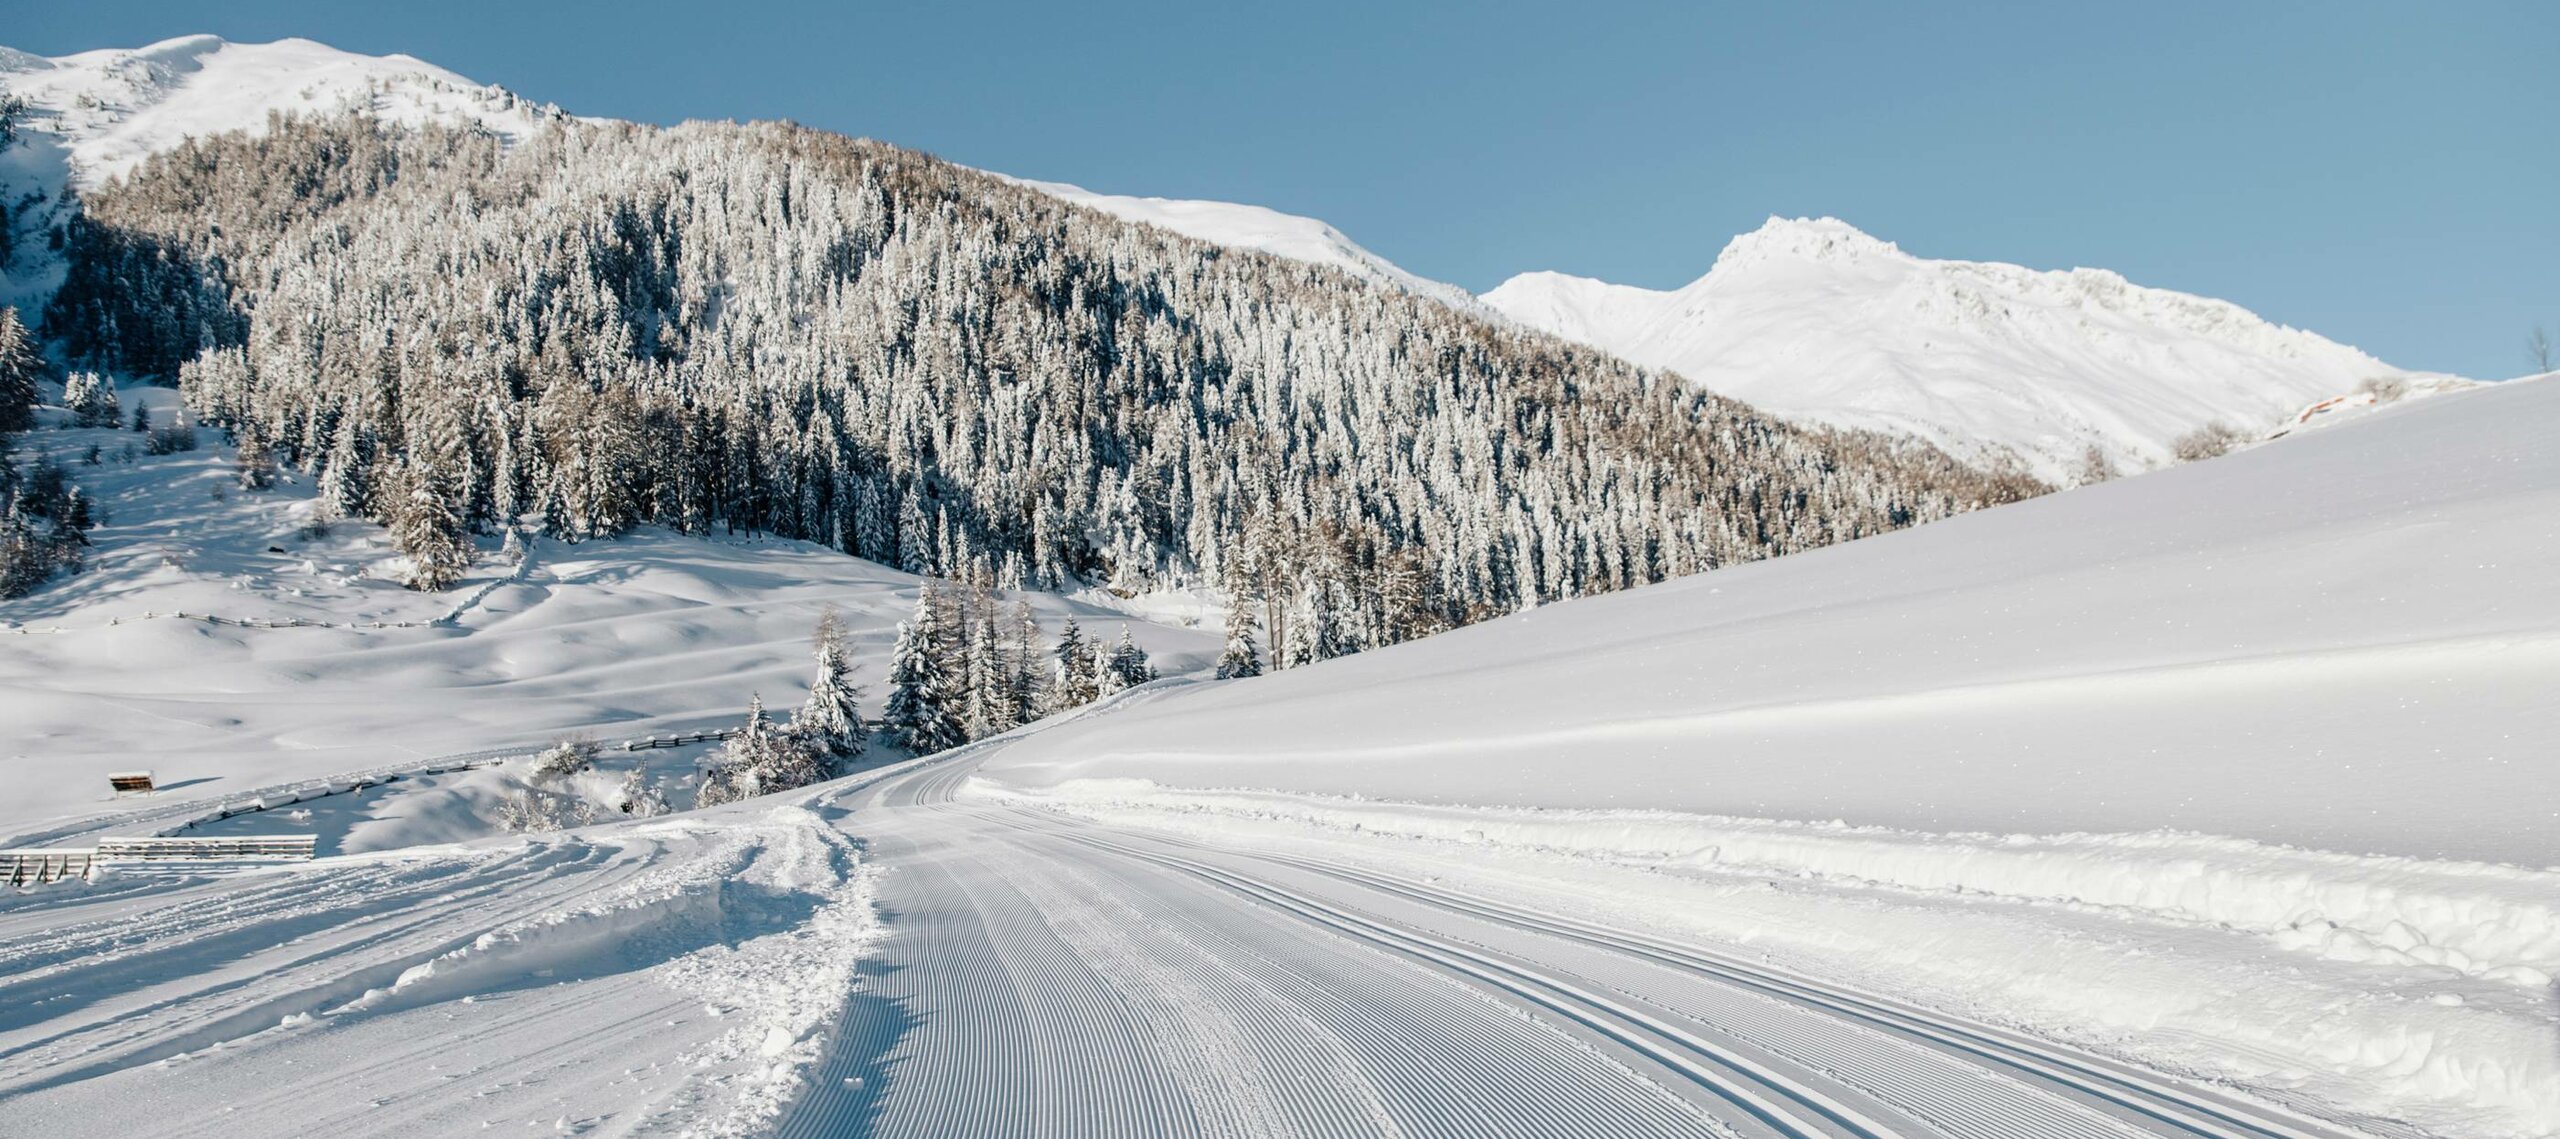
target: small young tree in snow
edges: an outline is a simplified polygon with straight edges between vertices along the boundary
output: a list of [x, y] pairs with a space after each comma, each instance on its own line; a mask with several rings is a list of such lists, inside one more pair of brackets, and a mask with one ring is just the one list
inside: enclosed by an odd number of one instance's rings
[[826, 770], [815, 746], [799, 733], [772, 725], [759, 695], [754, 698], [742, 730], [715, 753], [696, 802], [706, 806], [806, 786], [826, 777]]
[[75, 427], [118, 427], [122, 416], [120, 401], [113, 382], [93, 371], [76, 371], [66, 378], [64, 388], [64, 406], [71, 413]]
[[653, 817], [669, 813], [671, 806], [658, 782], [650, 778], [639, 768], [635, 767], [627, 771], [616, 793], [616, 808], [625, 815], [637, 818]]
[[1253, 633], [1253, 618], [1249, 608], [1239, 606], [1231, 610], [1228, 616], [1225, 645], [1216, 666], [1215, 675], [1221, 679], [1260, 676], [1264, 672]]
[[2535, 374], [2548, 373], [2555, 370], [2555, 359], [2560, 359], [2560, 355], [2556, 355], [2552, 339], [2544, 327], [2537, 325], [2528, 337], [2527, 346], [2527, 356]]
[[813, 637], [818, 668], [806, 700], [792, 719], [791, 727], [835, 760], [847, 759], [859, 753], [867, 741], [867, 731], [860, 718], [858, 705], [861, 689], [851, 682], [852, 666], [849, 661], [841, 615], [831, 606], [823, 611]]
[[595, 741], [585, 737], [570, 737], [559, 740], [550, 748], [536, 756], [527, 773], [528, 780], [538, 784], [548, 784], [591, 770], [600, 749]]
[[148, 433], [151, 429], [151, 424], [149, 408], [147, 404], [138, 403], [134, 406], [130, 421], [130, 429], [136, 433]]

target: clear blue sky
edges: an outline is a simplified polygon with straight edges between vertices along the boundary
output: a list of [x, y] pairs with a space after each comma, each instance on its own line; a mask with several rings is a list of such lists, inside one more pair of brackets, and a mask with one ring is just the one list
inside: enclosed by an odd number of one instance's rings
[[48, 55], [204, 31], [251, 42], [298, 34], [367, 53], [404, 52], [580, 113], [647, 120], [780, 117], [929, 150], [967, 164], [1115, 192], [1238, 200], [1321, 217], [1408, 269], [1482, 291], [1518, 270], [1554, 269], [1659, 288], [1702, 274], [1725, 239], [1773, 215], [1836, 215], [1922, 255], [2115, 268], [2138, 282], [2224, 297], [2410, 366], [2497, 378], [2522, 372], [2530, 327], [2560, 328], [2560, 3], [1670, 4], [775, 3], [289, 2], [282, 0], [12, 0], [0, 42]]

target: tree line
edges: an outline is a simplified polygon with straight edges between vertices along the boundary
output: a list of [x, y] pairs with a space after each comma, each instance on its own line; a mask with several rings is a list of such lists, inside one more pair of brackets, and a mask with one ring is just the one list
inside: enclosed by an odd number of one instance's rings
[[2041, 491], [2040, 483], [1971, 469], [1911, 439], [1787, 425], [1658, 373], [1317, 266], [1213, 246], [1105, 216], [915, 152], [781, 124], [558, 124], [510, 149], [485, 132], [341, 118], [276, 120], [267, 134], [194, 140], [89, 195], [67, 234], [68, 277], [45, 318], [73, 365], [176, 382], [194, 409], [268, 461], [309, 472], [329, 508], [386, 522], [428, 589], [451, 584], [470, 555], [469, 535], [529, 519], [572, 541], [650, 524], [806, 538], [914, 572], [1019, 589], [1211, 590], [1250, 614], [1278, 668], [1387, 644], [1507, 611], [1885, 531]]

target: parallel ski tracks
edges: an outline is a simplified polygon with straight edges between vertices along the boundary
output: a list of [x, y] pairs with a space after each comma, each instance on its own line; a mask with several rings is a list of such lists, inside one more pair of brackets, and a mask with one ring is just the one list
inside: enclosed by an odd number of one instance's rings
[[[1071, 874], [1089, 897], [1106, 894], [1112, 861], [1169, 871], [1337, 937], [1425, 967], [1637, 1065], [1708, 1113], [1746, 1132], [1795, 1139], [1873, 1139], [1924, 1134], [1997, 1139], [2156, 1135], [2211, 1139], [2347, 1139], [2352, 1134], [2219, 1091], [1990, 1025], [1975, 1023], [1693, 945], [1401, 879], [1353, 865], [1100, 828], [1037, 812], [956, 804], [952, 797], [974, 763], [932, 764], [870, 790], [872, 803], [1017, 833], [1027, 844], [1092, 852]], [[1126, 1015], [1127, 1004], [1087, 992], [1072, 1015], [1107, 1019]], [[1106, 1084], [1121, 1067], [1096, 1056], [1091, 1075]], [[1464, 1133], [1506, 1133], [1500, 1118], [1488, 1116]], [[1303, 1069], [1309, 1060], [1282, 1051], [1265, 1061]], [[1499, 1072], [1488, 1072], [1487, 1100], [1505, 1095]], [[1715, 1008], [1751, 1011], [1730, 1024], [1716, 1022]], [[1030, 980], [1025, 993], [1044, 993], [1059, 977]], [[1143, 1096], [1139, 1088], [1096, 1088], [1098, 1095]], [[994, 1118], [1010, 1114], [1003, 1105], [981, 1104]], [[1120, 980], [1164, 988], [1166, 978]], [[1704, 1001], [1702, 985], [1725, 995]], [[1211, 1002], [1230, 999], [1212, 984]]]

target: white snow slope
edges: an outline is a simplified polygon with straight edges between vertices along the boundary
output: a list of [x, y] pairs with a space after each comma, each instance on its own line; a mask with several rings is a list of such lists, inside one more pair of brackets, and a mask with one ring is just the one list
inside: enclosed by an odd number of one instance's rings
[[1854, 543], [1529, 613], [1395, 648], [1245, 682], [1200, 686], [1031, 738], [987, 762], [985, 794], [1230, 844], [1303, 842], [1422, 861], [1520, 897], [1540, 883], [1620, 919], [1779, 954], [1816, 972], [2024, 1023], [2158, 1065], [2245, 1083], [2332, 1117], [2390, 1119], [2442, 1136], [2547, 1136], [2560, 1124], [2560, 797], [2560, 589], [2560, 384], [2531, 380], [2386, 409], [2291, 442]]
[[1252, 205], [1212, 201], [1100, 194], [1071, 184], [998, 176], [1025, 187], [1130, 221], [1151, 225], [1215, 245], [1254, 250], [1285, 258], [1336, 268], [1369, 281], [1391, 285], [1447, 305], [1484, 316], [1491, 313], [1463, 288], [1416, 276], [1361, 246], [1330, 225], [1319, 220]]
[[2046, 480], [2068, 484], [2091, 446], [2127, 472], [2166, 464], [2174, 439], [2213, 421], [2260, 433], [2315, 401], [2347, 393], [2366, 379], [2404, 376], [2402, 370], [2308, 332], [2275, 325], [2227, 302], [2134, 285], [2104, 269], [2040, 272], [2002, 263], [1922, 260], [1837, 220], [1772, 219], [1759, 230], [1732, 239], [1707, 274], [1681, 289], [1661, 292], [1548, 272], [1518, 275], [1483, 296], [1484, 303], [1520, 323], [1598, 347], [1777, 414], [1838, 425], [1914, 433], [1965, 456], [2006, 448]]
[[[805, 542], [639, 531], [618, 539], [572, 544], [537, 538], [524, 565], [508, 565], [485, 538], [477, 566], [455, 591], [422, 595], [397, 584], [403, 564], [377, 525], [339, 521], [321, 536], [305, 529], [315, 501], [307, 484], [239, 491], [230, 454], [204, 429], [205, 450], [162, 456], [123, 454], [140, 437], [127, 430], [46, 427], [19, 437], [21, 458], [54, 455], [99, 502], [108, 521], [93, 533], [88, 568], [0, 606], [0, 769], [12, 783], [0, 800], [0, 840], [112, 826], [145, 830], [279, 786], [486, 750], [528, 752], [561, 735], [586, 734], [604, 741], [734, 726], [755, 694], [781, 714], [800, 704], [812, 671], [809, 634], [823, 608], [836, 607], [848, 627], [867, 714], [878, 715], [893, 628], [911, 613], [921, 579]], [[486, 833], [471, 804], [409, 795], [364, 800], [347, 849], [375, 849]], [[1205, 666], [1219, 644], [1216, 634], [1133, 619], [1092, 603], [1026, 593], [1050, 636], [1070, 614], [1105, 639], [1125, 624], [1168, 674]], [[145, 802], [109, 799], [105, 773], [151, 767], [167, 791]], [[135, 385], [121, 395], [170, 423], [176, 392]], [[91, 467], [79, 459], [94, 444], [105, 460]], [[689, 763], [699, 751], [665, 755]]]

